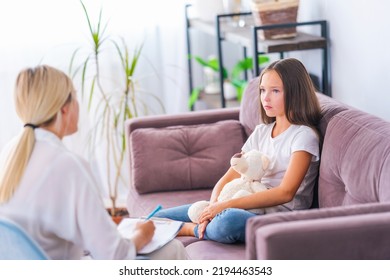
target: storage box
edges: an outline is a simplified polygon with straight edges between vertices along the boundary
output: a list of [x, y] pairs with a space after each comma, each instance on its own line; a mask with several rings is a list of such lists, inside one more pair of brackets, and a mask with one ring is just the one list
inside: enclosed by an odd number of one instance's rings
[[[291, 23], [296, 23], [299, 4], [299, 0], [252, 0], [251, 6], [252, 12], [256, 26], [276, 24]], [[272, 39], [291, 38], [296, 36], [296, 27], [289, 28], [281, 28], [275, 29], [261, 30], [260, 37], [264, 39]]]

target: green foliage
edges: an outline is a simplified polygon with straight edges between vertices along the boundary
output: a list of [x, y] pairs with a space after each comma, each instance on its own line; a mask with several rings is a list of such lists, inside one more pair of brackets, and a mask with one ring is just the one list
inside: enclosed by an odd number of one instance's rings
[[[229, 80], [236, 89], [237, 93], [237, 100], [241, 101], [243, 94], [248, 82], [241, 77], [243, 72], [250, 70], [254, 68], [253, 64], [254, 64], [252, 57], [248, 57], [238, 61], [233, 67], [230, 77], [228, 72], [224, 67], [223, 72], [223, 76], [224, 80]], [[189, 57], [195, 59], [200, 65], [204, 67], [208, 67], [216, 72], [219, 72], [219, 62], [217, 58], [213, 58], [206, 60], [198, 56]], [[194, 106], [195, 102], [198, 100], [200, 93], [203, 89], [202, 87], [197, 87], [192, 90], [189, 100], [188, 105], [190, 109]], [[260, 66], [268, 62], [269, 62], [269, 56], [259, 55], [258, 60]]]
[[203, 89], [203, 87], [197, 87], [192, 90], [188, 104], [188, 106], [190, 109], [194, 106], [195, 102], [199, 99], [199, 96], [201, 92]]
[[[236, 88], [237, 92], [237, 100], [241, 101], [244, 91], [248, 83], [249, 82], [241, 78], [242, 74], [242, 73], [248, 70], [250, 70], [254, 68], [254, 62], [252, 57], [248, 57], [244, 59], [237, 62], [232, 71], [231, 77], [231, 81], [232, 85]], [[270, 61], [268, 56], [259, 55], [258, 59], [259, 63], [260, 66]]]
[[[215, 72], [219, 72], [219, 62], [217, 58], [210, 58], [209, 60], [205, 60], [202, 58], [198, 56], [192, 56], [198, 63], [204, 67], [208, 67], [215, 71]], [[227, 79], [228, 77], [228, 72], [224, 67], [223, 71], [223, 75], [224, 79]]]

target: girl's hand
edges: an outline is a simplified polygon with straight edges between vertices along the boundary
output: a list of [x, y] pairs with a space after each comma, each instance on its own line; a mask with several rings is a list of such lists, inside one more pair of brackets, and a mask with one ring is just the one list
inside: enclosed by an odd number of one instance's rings
[[142, 222], [138, 222], [135, 229], [133, 239], [132, 237], [133, 242], [135, 245], [137, 252], [150, 242], [153, 236], [155, 231], [155, 227], [153, 221], [149, 220], [148, 221]]
[[199, 221], [200, 224], [206, 221], [208, 222], [212, 220], [214, 217], [225, 209], [227, 208], [225, 202], [216, 202], [209, 205], [209, 206], [205, 208], [200, 216]]
[[199, 239], [203, 239], [204, 238], [204, 234], [207, 226], [209, 222], [210, 221], [205, 221], [201, 223], [198, 226], [198, 233]]

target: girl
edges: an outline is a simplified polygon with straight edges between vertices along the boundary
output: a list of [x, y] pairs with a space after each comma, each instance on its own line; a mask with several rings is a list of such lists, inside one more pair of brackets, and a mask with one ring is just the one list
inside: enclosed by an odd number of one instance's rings
[[319, 136], [315, 128], [320, 118], [320, 108], [312, 82], [303, 64], [297, 59], [290, 58], [277, 61], [269, 65], [261, 74], [259, 78], [260, 107], [262, 119], [264, 123], [257, 126], [242, 148], [243, 153], [256, 149], [267, 155], [271, 160], [270, 168], [261, 182], [269, 187], [267, 191], [253, 194], [245, 197], [233, 199], [223, 202], [217, 202], [217, 197], [225, 185], [232, 180], [241, 176], [231, 167], [214, 187], [210, 200], [210, 204], [201, 214], [199, 224], [190, 223], [187, 213], [190, 204], [160, 211], [156, 216], [180, 220], [186, 222], [179, 235], [193, 236], [225, 243], [244, 242], [246, 221], [255, 215], [245, 209], [260, 208], [266, 208], [266, 212], [283, 211], [289, 211], [309, 208], [312, 202], [313, 188], [318, 171], [319, 159]]
[[[94, 259], [134, 259], [137, 252], [152, 239], [154, 232], [154, 224], [150, 221], [138, 224], [131, 240], [122, 238], [106, 211], [99, 195], [97, 184], [86, 162], [66, 149], [61, 140], [66, 136], [75, 133], [78, 129], [79, 107], [74, 87], [69, 77], [57, 69], [47, 66], [40, 66], [21, 71], [16, 81], [15, 96], [16, 110], [24, 125], [21, 136], [5, 150], [0, 159], [0, 214], [17, 223], [27, 231], [51, 259], [80, 259], [86, 249]], [[149, 258], [181, 259], [186, 257], [185, 249], [179, 241], [175, 241], [154, 253]]]

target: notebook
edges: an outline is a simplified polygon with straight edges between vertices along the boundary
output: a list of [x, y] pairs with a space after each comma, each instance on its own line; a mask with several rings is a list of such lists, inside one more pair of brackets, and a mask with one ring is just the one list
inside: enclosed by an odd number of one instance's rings
[[[137, 253], [141, 254], [149, 254], [162, 247], [175, 238], [180, 230], [184, 223], [183, 222], [157, 218], [150, 219], [153, 221], [156, 229], [153, 237], [151, 241]], [[140, 221], [144, 221], [144, 219], [134, 218], [124, 218], [117, 227], [121, 235], [125, 238], [131, 238], [133, 234], [136, 224]]]

